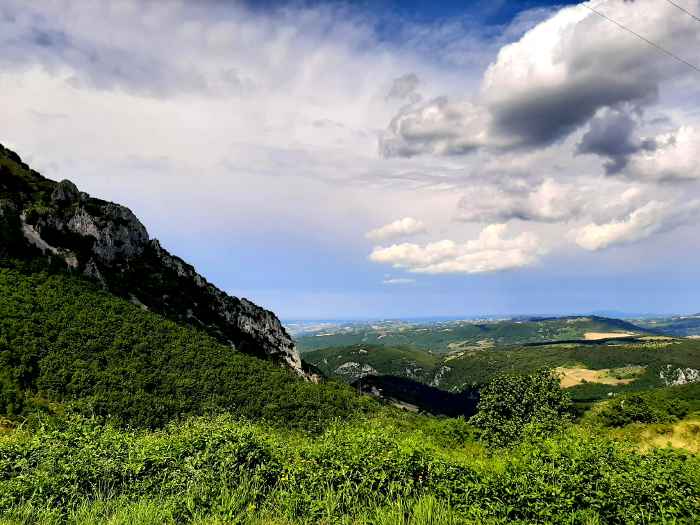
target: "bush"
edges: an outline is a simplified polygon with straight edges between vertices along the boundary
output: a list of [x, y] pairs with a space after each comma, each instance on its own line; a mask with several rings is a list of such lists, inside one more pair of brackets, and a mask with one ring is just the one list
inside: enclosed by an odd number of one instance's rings
[[[285, 432], [226, 416], [197, 418], [156, 431], [125, 430], [82, 418], [43, 420], [33, 429], [0, 433], [0, 516], [31, 515], [19, 523], [50, 522], [39, 516], [50, 509], [53, 523], [144, 523], [135, 507], [161, 508], [165, 514], [149, 523], [283, 523], [287, 525], [321, 523], [444, 523], [426, 518], [431, 508], [446, 516], [446, 523], [697, 523], [700, 509], [700, 464], [697, 457], [671, 450], [655, 450], [642, 454], [608, 439], [588, 434], [579, 426], [540, 441], [527, 441], [491, 456], [438, 447], [419, 432], [401, 432], [380, 422], [334, 425], [321, 436]], [[133, 509], [117, 521], [107, 515], [91, 520], [68, 517], [77, 509], [96, 506]]]
[[606, 426], [619, 427], [632, 423], [668, 423], [677, 421], [689, 413], [690, 409], [690, 404], [682, 399], [666, 398], [655, 392], [650, 392], [623, 396], [612, 400], [606, 403], [598, 415], [601, 422]]
[[506, 446], [519, 442], [525, 434], [547, 435], [561, 428], [565, 422], [570, 421], [571, 403], [566, 392], [561, 389], [558, 376], [550, 369], [542, 369], [531, 375], [506, 374], [496, 378], [481, 390], [477, 414], [469, 422], [481, 429], [485, 440], [493, 445]]

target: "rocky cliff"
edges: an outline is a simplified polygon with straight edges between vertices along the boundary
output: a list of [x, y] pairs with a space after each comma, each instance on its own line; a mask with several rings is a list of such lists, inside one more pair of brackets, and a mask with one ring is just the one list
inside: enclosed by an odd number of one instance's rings
[[230, 296], [207, 281], [183, 260], [167, 252], [156, 239], [150, 239], [146, 228], [127, 207], [90, 197], [67, 180], [58, 183], [47, 179], [28, 167], [17, 154], [0, 145], [0, 258], [25, 258], [39, 259], [52, 266], [88, 277], [108, 291], [127, 298], [136, 304], [179, 321], [199, 326], [241, 351], [275, 360], [304, 375], [301, 360], [292, 340], [274, 314], [245, 299]]

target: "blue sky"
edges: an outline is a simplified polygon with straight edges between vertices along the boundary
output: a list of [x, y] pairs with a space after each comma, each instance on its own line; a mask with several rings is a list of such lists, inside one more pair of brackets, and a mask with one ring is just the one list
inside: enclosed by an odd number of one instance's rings
[[[230, 2], [57, 1], [52, 3], [5, 0], [0, 5], [0, 76], [2, 141], [51, 179], [68, 178], [93, 195], [129, 205], [166, 248], [193, 263], [208, 279], [233, 295], [248, 297], [288, 319], [450, 316], [489, 314], [562, 314], [608, 310], [667, 313], [700, 311], [700, 236], [700, 169], [695, 158], [700, 144], [699, 73], [661, 53], [577, 3], [521, 2]], [[664, 0], [608, 1], [595, 8], [689, 61], [700, 61], [700, 24]], [[684, 0], [686, 9], [700, 13], [700, 0]]]

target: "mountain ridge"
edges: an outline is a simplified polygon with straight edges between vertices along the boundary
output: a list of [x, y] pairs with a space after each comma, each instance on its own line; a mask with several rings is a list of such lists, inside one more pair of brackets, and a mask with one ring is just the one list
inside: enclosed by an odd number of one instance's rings
[[209, 282], [190, 265], [162, 247], [157, 239], [151, 239], [146, 228], [128, 207], [92, 197], [67, 180], [56, 182], [44, 177], [24, 163], [19, 155], [0, 144], [0, 258], [38, 258], [50, 266], [84, 276], [98, 283], [106, 290], [174, 320], [203, 328], [218, 339], [243, 352], [276, 361], [306, 377], [311, 376], [303, 370], [301, 359], [294, 342], [273, 312], [260, 307], [247, 299], [230, 296]]

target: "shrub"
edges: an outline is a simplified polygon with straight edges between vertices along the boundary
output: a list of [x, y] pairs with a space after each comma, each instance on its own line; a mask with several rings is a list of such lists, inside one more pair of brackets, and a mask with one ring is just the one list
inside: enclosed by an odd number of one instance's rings
[[620, 427], [632, 423], [665, 423], [674, 422], [688, 414], [691, 405], [685, 400], [663, 397], [654, 392], [649, 392], [624, 396], [608, 401], [597, 416], [605, 426]]
[[567, 393], [560, 388], [559, 377], [550, 369], [542, 369], [530, 375], [505, 374], [496, 378], [481, 390], [477, 414], [469, 421], [482, 430], [484, 439], [491, 444], [504, 446], [516, 443], [527, 433], [537, 435], [547, 435], [561, 428], [564, 423], [570, 419], [571, 403]]

